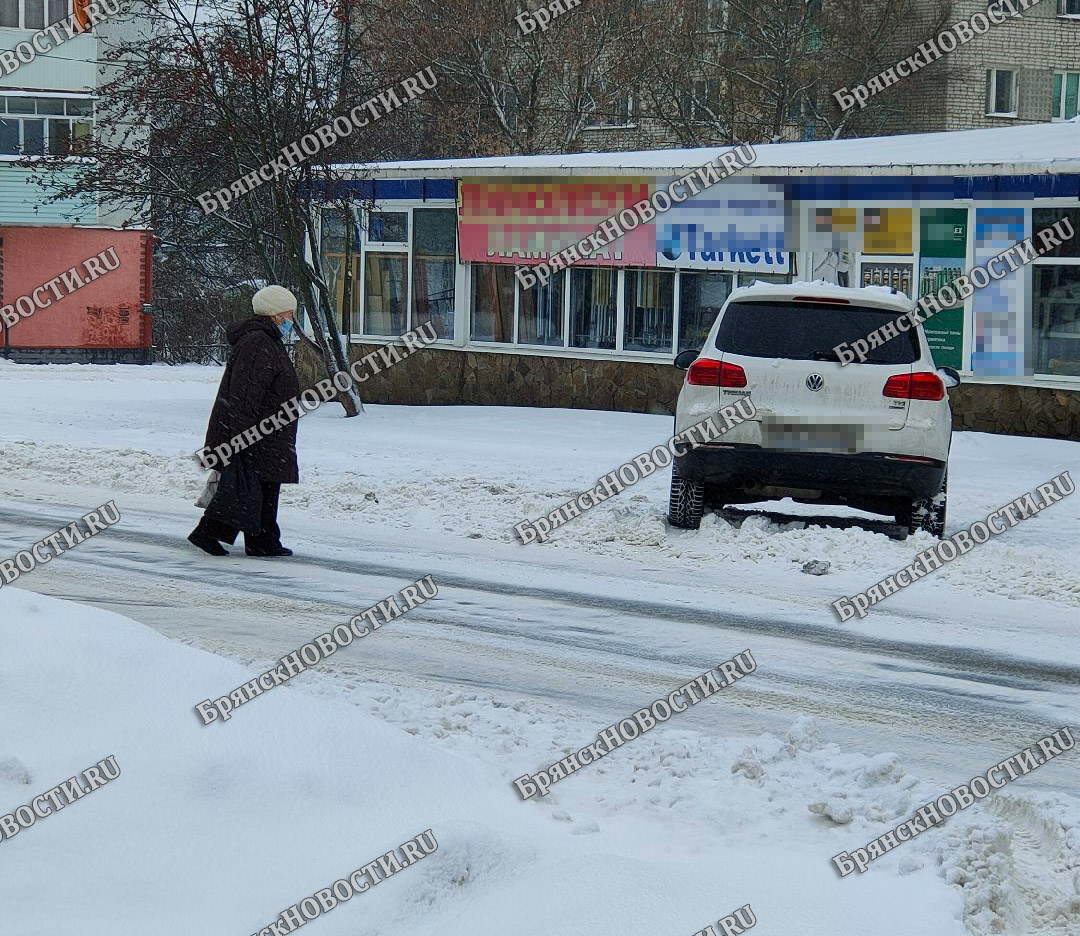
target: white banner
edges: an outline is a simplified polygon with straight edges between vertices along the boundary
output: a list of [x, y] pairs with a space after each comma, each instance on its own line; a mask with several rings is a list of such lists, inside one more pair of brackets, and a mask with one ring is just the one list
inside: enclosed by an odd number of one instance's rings
[[[656, 219], [656, 246], [658, 267], [785, 274], [790, 272], [790, 255], [786, 241], [787, 212], [782, 188], [778, 185], [753, 181], [726, 181], [672, 206]], [[656, 179], [656, 189], [663, 190], [674, 180]]]
[[673, 252], [657, 253], [657, 267], [667, 268], [789, 274], [791, 254], [785, 251], [765, 250], [745, 250], [743, 251], [718, 251], [684, 252], [673, 258], [667, 255]]

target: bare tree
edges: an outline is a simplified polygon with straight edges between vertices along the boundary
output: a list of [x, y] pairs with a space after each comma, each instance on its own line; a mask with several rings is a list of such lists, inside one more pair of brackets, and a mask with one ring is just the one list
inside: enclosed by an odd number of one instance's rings
[[[92, 140], [78, 154], [93, 158], [64, 168], [75, 173], [72, 184], [57, 184], [57, 173], [43, 172], [42, 179], [56, 197], [89, 195], [138, 224], [150, 224], [180, 252], [208, 244], [217, 245], [235, 269], [247, 268], [249, 282], [281, 281], [295, 290], [310, 318], [316, 349], [328, 374], [348, 368], [347, 353], [318, 251], [317, 205], [344, 198], [333, 163], [385, 158], [395, 141], [397, 110], [299, 162], [245, 194], [235, 194], [228, 208], [204, 215], [199, 195], [225, 189], [267, 164], [281, 166], [282, 150], [372, 97], [403, 75], [383, 76], [355, 62], [352, 0], [146, 0], [110, 43]], [[355, 388], [337, 397], [350, 417], [363, 409]], [[42, 160], [36, 169], [58, 168], [57, 160]]]
[[[370, 37], [369, 56], [406, 64], [406, 71], [430, 62], [440, 74], [440, 88], [424, 104], [431, 120], [428, 153], [458, 155], [576, 151], [584, 146], [583, 130], [596, 126], [626, 126], [634, 123], [639, 86], [651, 54], [650, 43], [666, 26], [662, 3], [643, 3], [638, 0], [587, 0], [552, 19], [547, 29], [524, 33], [515, 18], [525, 7], [514, 0], [374, 0], [364, 9]], [[605, 145], [604, 137], [588, 136], [588, 146]]]

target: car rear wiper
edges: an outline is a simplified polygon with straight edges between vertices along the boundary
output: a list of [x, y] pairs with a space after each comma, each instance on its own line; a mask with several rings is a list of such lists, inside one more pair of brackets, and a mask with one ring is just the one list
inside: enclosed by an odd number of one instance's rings
[[835, 349], [829, 349], [827, 350], [819, 350], [814, 352], [812, 359], [816, 361], [830, 361], [841, 362]]

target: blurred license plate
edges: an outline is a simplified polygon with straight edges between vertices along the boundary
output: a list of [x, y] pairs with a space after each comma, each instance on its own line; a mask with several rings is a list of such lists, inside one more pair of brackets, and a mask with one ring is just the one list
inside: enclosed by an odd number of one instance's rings
[[765, 448], [798, 451], [840, 451], [853, 453], [857, 451], [856, 443], [859, 433], [855, 430], [862, 428], [849, 424], [809, 424], [784, 421], [775, 417], [766, 417], [761, 421], [762, 443]]

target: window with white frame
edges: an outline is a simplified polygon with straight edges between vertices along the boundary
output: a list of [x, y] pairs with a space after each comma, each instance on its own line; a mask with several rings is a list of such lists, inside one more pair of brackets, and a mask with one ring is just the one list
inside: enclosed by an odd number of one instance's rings
[[1068, 120], [1076, 116], [1078, 111], [1078, 86], [1080, 86], [1080, 72], [1055, 72], [1053, 79], [1053, 90], [1051, 104], [1051, 120]]
[[456, 213], [451, 209], [413, 208], [413, 246], [411, 292], [412, 311], [411, 328], [430, 323], [438, 338], [450, 339], [454, 338], [454, 321], [456, 266]]
[[629, 351], [649, 351], [671, 353], [674, 322], [674, 294], [675, 272], [668, 270], [629, 270], [625, 272], [623, 349]]
[[684, 94], [684, 100], [683, 113], [688, 120], [696, 122], [709, 122], [713, 119], [714, 103], [715, 96], [707, 80], [694, 80]]
[[613, 83], [601, 78], [594, 81], [589, 94], [589, 111], [590, 123], [583, 129], [608, 129], [629, 128], [636, 126], [634, 122], [636, 106], [634, 96], [617, 88]]
[[81, 144], [88, 143], [92, 135], [93, 101], [87, 98], [0, 96], [0, 155], [16, 156], [37, 155], [70, 155], [78, 152]]
[[1080, 17], [1080, 0], [1058, 0], [1057, 5], [1057, 16]]
[[409, 215], [408, 211], [374, 210], [366, 213], [367, 231], [367, 243], [373, 247], [390, 245], [397, 246], [407, 246], [409, 227], [408, 223]]
[[680, 285], [679, 337], [676, 351], [700, 350], [723, 304], [731, 293], [733, 276], [729, 273], [702, 271], [683, 271], [679, 273]]
[[19, 28], [40, 30], [69, 16], [71, 12], [68, 0], [0, 0], [0, 27]]
[[506, 264], [472, 264], [471, 269], [470, 298], [471, 320], [471, 336], [473, 340], [511, 344], [514, 340], [515, 290], [516, 280], [513, 266]]
[[439, 339], [453, 339], [456, 275], [456, 212], [453, 207], [378, 205], [369, 210], [351, 209], [348, 220], [340, 208], [323, 208], [320, 249], [324, 272], [342, 318], [343, 330], [355, 336], [395, 337], [430, 322]]
[[619, 272], [615, 269], [599, 267], [570, 269], [570, 345], [577, 348], [589, 348], [611, 350], [616, 349], [618, 284]]
[[[687, 348], [699, 349], [736, 280], [744, 286], [742, 273], [661, 269], [619, 269], [595, 266], [577, 266], [553, 273], [548, 283], [525, 289], [518, 284], [511, 264], [469, 264], [469, 317], [471, 341], [494, 344], [671, 355]], [[792, 277], [781, 274], [745, 274], [745, 278], [789, 283]]]
[[[1080, 377], [1080, 238], [1074, 237], [1061, 243], [1034, 261], [1032, 279], [1032, 315], [1034, 367], [1037, 374]], [[1067, 216], [1074, 230], [1080, 230], [1080, 205], [1056, 207], [1035, 207], [1032, 213], [1033, 230], [1044, 230]]]
[[517, 342], [521, 344], [552, 346], [564, 346], [563, 323], [565, 273], [557, 273], [545, 284], [538, 283], [530, 289], [519, 288]]
[[987, 69], [986, 76], [986, 116], [1016, 116], [1017, 86], [1017, 75], [1013, 69]]

